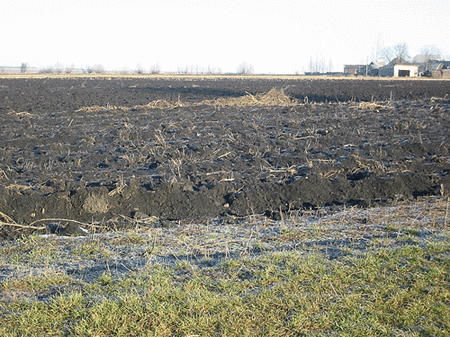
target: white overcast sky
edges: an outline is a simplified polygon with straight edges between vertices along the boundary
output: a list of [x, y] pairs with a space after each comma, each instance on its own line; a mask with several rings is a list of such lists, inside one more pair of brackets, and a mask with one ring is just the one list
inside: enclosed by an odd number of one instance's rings
[[100, 64], [107, 70], [134, 70], [140, 65], [145, 71], [158, 64], [163, 72], [173, 72], [185, 67], [218, 68], [224, 73], [236, 71], [240, 63], [245, 62], [253, 65], [255, 72], [278, 74], [308, 71], [310, 57], [324, 59], [327, 66], [331, 63], [335, 71], [343, 71], [343, 65], [370, 62], [378, 45], [389, 47], [401, 43], [408, 44], [410, 57], [418, 54], [424, 46], [433, 45], [439, 49], [444, 57], [450, 57], [450, 0], [314, 0], [148, 0], [0, 0], [0, 66], [19, 66], [23, 62], [32, 67], [74, 66], [80, 68]]

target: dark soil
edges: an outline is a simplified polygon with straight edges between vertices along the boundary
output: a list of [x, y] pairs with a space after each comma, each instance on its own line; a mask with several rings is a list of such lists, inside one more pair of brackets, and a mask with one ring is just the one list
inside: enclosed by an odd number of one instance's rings
[[[284, 212], [331, 205], [368, 205], [428, 195], [446, 195], [450, 188], [450, 101], [444, 98], [450, 91], [450, 81], [410, 80], [299, 80], [211, 78], [207, 79], [165, 78], [80, 78], [0, 79], [0, 221], [34, 226], [50, 222], [39, 219], [64, 219], [118, 226], [121, 219], [143, 219], [154, 217], [162, 221], [198, 219], [217, 217], [238, 217], [258, 213], [278, 220]], [[266, 92], [275, 87], [305, 104], [290, 106], [257, 106], [235, 107], [199, 103], [221, 97], [235, 97]], [[155, 100], [184, 103], [176, 108], [135, 107], [131, 109], [113, 108], [143, 105]], [[12, 226], [3, 226], [0, 232], [2, 239], [29, 233]], [[78, 109], [92, 106], [111, 107], [98, 111]], [[360, 102], [385, 101], [370, 105]]]

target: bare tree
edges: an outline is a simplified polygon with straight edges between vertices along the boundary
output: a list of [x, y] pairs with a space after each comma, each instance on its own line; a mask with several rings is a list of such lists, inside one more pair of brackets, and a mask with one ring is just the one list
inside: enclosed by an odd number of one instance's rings
[[22, 73], [26, 73], [28, 68], [28, 64], [26, 63], [22, 63], [20, 67], [20, 72]]
[[137, 64], [136, 73], [139, 74], [144, 74], [145, 71], [141, 63], [139, 63]]
[[415, 56], [412, 62], [424, 64], [425, 66], [425, 70], [428, 70], [430, 65], [431, 64], [433, 60], [441, 60], [442, 58], [440, 50], [435, 46], [433, 45], [427, 45], [423, 47], [422, 46], [421, 52], [420, 54]]
[[152, 65], [150, 69], [150, 73], [153, 74], [160, 74], [161, 72], [161, 68], [159, 63], [155, 63], [157, 64]]
[[100, 74], [104, 73], [105, 71], [104, 67], [102, 67], [104, 66], [100, 64], [96, 64], [95, 66], [94, 64], [93, 70], [95, 73]]
[[394, 46], [394, 52], [395, 56], [397, 59], [406, 60], [410, 58], [410, 57], [408, 54], [408, 47], [406, 43], [400, 43]]
[[188, 65], [183, 66], [185, 67], [181, 66], [179, 66], [178, 69], [178, 73], [183, 74], [187, 74], [189, 73], [189, 69]]
[[64, 67], [61, 62], [58, 61], [55, 65], [54, 67], [54, 71], [58, 74], [61, 74], [63, 71]]
[[75, 69], [75, 65], [73, 64], [71, 65], [67, 67], [66, 67], [64, 72], [67, 74], [68, 74], [72, 73]]
[[383, 59], [383, 55], [382, 53], [384, 46], [383, 48], [383, 44], [380, 38], [381, 37], [378, 37], [373, 53], [373, 61], [377, 62]]
[[254, 69], [253, 65], [249, 64], [245, 62], [244, 62], [240, 64], [237, 70], [237, 73], [240, 75], [247, 75], [254, 74]]
[[[323, 73], [325, 70], [325, 59], [317, 53], [316, 54], [315, 58], [312, 56], [310, 56], [309, 69], [311, 73]], [[331, 58], [330, 61], [331, 63]]]
[[333, 72], [334, 68], [332, 61], [332, 59], [330, 58], [328, 63], [327, 70], [329, 72]]
[[222, 72], [220, 68], [217, 68], [210, 65], [208, 65], [206, 72], [206, 73], [210, 75], [217, 74], [221, 74], [221, 72]]
[[103, 65], [99, 64], [97, 64], [92, 67], [90, 66], [87, 67], [87, 71], [89, 74], [94, 73], [100, 74], [105, 72]]
[[383, 47], [381, 51], [381, 59], [387, 64], [388, 64], [395, 58], [394, 53], [391, 47]]
[[411, 57], [408, 54], [408, 47], [406, 43], [400, 43], [392, 47], [386, 47], [382, 48], [380, 52], [380, 56], [383, 61], [388, 64], [392, 62], [394, 60], [405, 60], [405, 61]]
[[185, 74], [199, 74], [203, 71], [202, 70], [197, 64], [193, 65], [193, 64], [191, 65], [186, 65], [182, 67], [178, 67], [178, 73]]
[[423, 47], [422, 46], [421, 53], [424, 57], [424, 62], [427, 62], [431, 60], [438, 60], [442, 59], [441, 53], [440, 51], [436, 46], [432, 45], [428, 45]]

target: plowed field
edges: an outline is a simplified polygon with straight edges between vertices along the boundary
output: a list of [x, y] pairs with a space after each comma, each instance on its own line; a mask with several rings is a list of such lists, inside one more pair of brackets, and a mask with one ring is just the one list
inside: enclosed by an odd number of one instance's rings
[[447, 195], [450, 188], [450, 81], [414, 80], [367, 80], [294, 78], [290, 79], [263, 78], [111, 77], [1, 78], [0, 84], [0, 220], [3, 224], [0, 235], [4, 238], [11, 238], [38, 230], [62, 231], [76, 221], [91, 224], [90, 230], [100, 227], [118, 227], [132, 224], [163, 225], [175, 220], [185, 221], [218, 218], [227, 221], [252, 214], [263, 214], [275, 220], [287, 213], [324, 206], [369, 205], [416, 198], [425, 195]]

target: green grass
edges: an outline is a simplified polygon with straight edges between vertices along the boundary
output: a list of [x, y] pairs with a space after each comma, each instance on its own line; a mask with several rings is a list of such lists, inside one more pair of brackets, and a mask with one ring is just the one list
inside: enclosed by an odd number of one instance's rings
[[[268, 252], [255, 258], [245, 256], [228, 260], [214, 267], [200, 269], [188, 262], [179, 262], [174, 267], [152, 265], [121, 278], [114, 278], [106, 272], [94, 282], [52, 297], [47, 301], [13, 300], [0, 302], [0, 336], [142, 336], [324, 336], [450, 336], [450, 242], [446, 239], [423, 245], [408, 243], [396, 248], [376, 247], [363, 253], [343, 254], [337, 259], [331, 261], [319, 252], [298, 250], [287, 252]], [[2, 293], [18, 289], [25, 291], [55, 287], [55, 283], [70, 284], [68, 277], [50, 275], [36, 279], [32, 277], [15, 284], [4, 282], [0, 285]]]
[[[282, 222], [253, 218], [238, 225], [184, 224], [170, 228], [146, 228], [86, 237], [69, 238], [31, 236], [21, 240], [0, 243], [0, 336], [450, 336], [450, 232], [446, 225], [447, 199], [438, 200], [431, 198], [418, 203], [366, 210], [350, 209], [312, 219], [288, 217]], [[361, 225], [360, 218], [369, 219]]]

